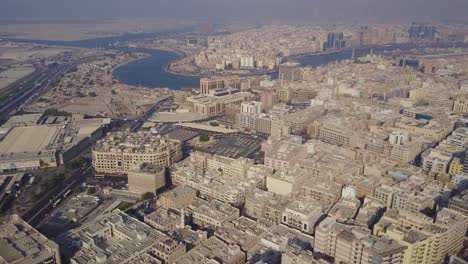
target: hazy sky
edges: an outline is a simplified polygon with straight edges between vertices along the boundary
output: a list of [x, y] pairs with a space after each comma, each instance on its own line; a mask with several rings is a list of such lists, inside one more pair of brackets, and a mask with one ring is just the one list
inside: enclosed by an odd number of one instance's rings
[[0, 20], [24, 18], [57, 19], [105, 18], [152, 17], [165, 17], [215, 20], [232, 20], [247, 19], [251, 21], [262, 20], [305, 20], [327, 22], [362, 20], [385, 21], [402, 19], [407, 20], [430, 20], [459, 19], [468, 20], [468, 0], [0, 0]]

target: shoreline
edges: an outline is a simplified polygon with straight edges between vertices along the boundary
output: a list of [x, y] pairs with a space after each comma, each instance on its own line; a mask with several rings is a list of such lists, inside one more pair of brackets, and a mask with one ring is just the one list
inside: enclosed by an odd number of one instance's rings
[[[166, 73], [180, 76], [193, 77], [197, 77], [201, 78], [215, 76], [223, 77], [224, 76], [231, 76], [236, 75], [242, 77], [255, 76], [270, 75], [278, 72], [278, 69], [262, 72], [245, 73], [239, 74], [234, 73], [216, 74], [217, 73], [209, 74], [193, 73], [185, 72], [181, 72], [175, 71], [170, 68], [171, 64], [187, 57], [186, 53], [181, 50], [165, 46], [155, 47], [154, 48], [138, 47], [119, 46], [116, 48], [134, 49], [151, 50], [155, 50], [171, 52], [175, 54], [179, 57], [178, 59], [170, 62], [163, 66], [162, 70]], [[151, 57], [152, 55], [145, 52], [141, 52], [150, 55]], [[140, 59], [136, 59], [131, 62], [136, 61]], [[132, 62], [128, 63], [124, 64], [121, 66], [123, 66]], [[146, 57], [141, 59], [142, 59], [148, 58]]]
[[[383, 50], [377, 50], [374, 54], [385, 54], [385, 51], [390, 52], [401, 51], [399, 52], [407, 53], [412, 49], [443, 47], [453, 46], [449, 44], [420, 44], [405, 43], [401, 44], [393, 44], [371, 45], [355, 47], [348, 47], [343, 49], [330, 51], [309, 53], [294, 55], [285, 57], [284, 61], [298, 60], [309, 57], [314, 57], [331, 55], [345, 52], [356, 51], [355, 57], [361, 57], [369, 54], [372, 49], [385, 49]], [[119, 48], [134, 49], [142, 49], [140, 52], [152, 56], [154, 56], [144, 51], [144, 50], [151, 51], [157, 50], [162, 51], [171, 52], [177, 55], [178, 59], [172, 61], [164, 65], [162, 69], [165, 73], [177, 76], [186, 77], [202, 78], [207, 77], [218, 77], [233, 76], [246, 77], [253, 76], [272, 75], [278, 72], [278, 68], [269, 71], [261, 72], [255, 72], [239, 74], [233, 73], [222, 73], [218, 74], [214, 73], [210, 74], [201, 74], [185, 72], [178, 72], [171, 69], [171, 64], [187, 57], [186, 53], [178, 49], [165, 46], [161, 46], [152, 48], [132, 47], [123, 46]], [[132, 62], [148, 58], [148, 55], [143, 58], [137, 59], [119, 66], [120, 67], [124, 66]], [[140, 86], [153, 89], [163, 89], [163, 87]], [[118, 78], [113, 78], [122, 83]], [[351, 58], [341, 59], [344, 60]], [[466, 46], [466, 44], [460, 46]]]
[[144, 54], [144, 57], [139, 58], [135, 58], [127, 62], [116, 65], [111, 71], [110, 73], [111, 77], [111, 79], [122, 85], [125, 85], [131, 89], [145, 89], [160, 90], [162, 91], [167, 89], [171, 90], [173, 89], [162, 87], [151, 87], [140, 85], [136, 86], [134, 85], [128, 84], [115, 77], [114, 72], [115, 70], [119, 68], [127, 65], [140, 60], [146, 59], [152, 56], [151, 54], [144, 52], [134, 52], [137, 53]]
[[[170, 62], [163, 67], [164, 72], [171, 74], [182, 76], [195, 77], [200, 77], [200, 78], [213, 76], [220, 77], [238, 75], [236, 76], [245, 77], [254, 76], [271, 75], [278, 72], [279, 70], [278, 68], [271, 70], [263, 72], [239, 73], [240, 74], [232, 73], [220, 73], [206, 74], [198, 73], [180, 72], [172, 70], [170, 66], [174, 62], [180, 61], [181, 59], [186, 58], [186, 53], [180, 50], [168, 47], [164, 47], [150, 48], [144, 48], [151, 50], [161, 50], [176, 53], [180, 59]], [[380, 48], [396, 46], [419, 47], [424, 47], [422, 46], [416, 46], [409, 44], [384, 44], [382, 45], [372, 45], [355, 47], [351, 47], [338, 50], [300, 54], [288, 56], [283, 59], [285, 61], [296, 60], [311, 56], [321, 56], [326, 55], [337, 54], [343, 52], [355, 50], [362, 50], [376, 48]]]
[[164, 72], [171, 74], [182, 76], [196, 77], [200, 77], [201, 78], [205, 77], [218, 76], [216, 77], [231, 76], [236, 75], [242, 77], [255, 76], [270, 75], [275, 73], [278, 72], [278, 69], [262, 72], [240, 73], [241, 74], [231, 73], [227, 73], [215, 74], [217, 73], [209, 74], [181, 72], [175, 71], [170, 68], [171, 64], [187, 57], [186, 53], [180, 50], [168, 47], [164, 47], [160, 48], [159, 47], [157, 48], [153, 48], [157, 50], [162, 50], [175, 53], [179, 56], [179, 59], [174, 61], [170, 62], [163, 67]]

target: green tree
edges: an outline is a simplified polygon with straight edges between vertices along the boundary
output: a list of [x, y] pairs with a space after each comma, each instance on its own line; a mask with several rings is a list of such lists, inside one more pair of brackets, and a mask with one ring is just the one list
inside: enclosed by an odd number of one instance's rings
[[122, 211], [124, 211], [128, 209], [134, 205], [133, 203], [123, 202], [116, 208]]
[[70, 116], [71, 114], [71, 113], [64, 111], [60, 111], [56, 109], [52, 108], [50, 109], [48, 109], [44, 111], [44, 115], [47, 116]]
[[147, 192], [143, 194], [142, 193], [141, 199], [144, 200], [148, 200], [154, 198], [155, 196], [153, 192]]
[[89, 92], [88, 95], [92, 97], [96, 97], [98, 95], [94, 92]]
[[199, 139], [200, 142], [208, 142], [210, 139], [208, 135], [201, 135]]
[[96, 191], [94, 187], [89, 187], [87, 190], [87, 194], [90, 195], [94, 194]]
[[66, 169], [73, 170], [75, 170], [81, 167], [86, 161], [86, 159], [82, 157], [76, 159], [65, 163], [65, 165]]

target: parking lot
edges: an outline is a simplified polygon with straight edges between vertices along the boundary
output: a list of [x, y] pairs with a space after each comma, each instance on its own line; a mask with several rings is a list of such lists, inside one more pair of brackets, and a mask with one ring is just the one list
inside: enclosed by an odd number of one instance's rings
[[210, 153], [233, 158], [248, 157], [255, 153], [260, 147], [263, 139], [254, 137], [249, 135], [236, 135], [232, 136], [221, 136], [218, 142], [212, 146], [207, 149]]

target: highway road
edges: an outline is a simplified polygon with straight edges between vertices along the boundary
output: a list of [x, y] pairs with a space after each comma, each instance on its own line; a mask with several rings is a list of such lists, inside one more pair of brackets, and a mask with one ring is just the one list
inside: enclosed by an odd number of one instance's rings
[[155, 112], [159, 111], [162, 105], [172, 100], [173, 100], [173, 96], [166, 96], [166, 97], [160, 100], [147, 111], [143, 116], [136, 118], [114, 119], [113, 120], [118, 122], [119, 124], [120, 122], [121, 129], [127, 129], [132, 132], [135, 132], [139, 130], [144, 123], [145, 122], [149, 120]]
[[147, 120], [152, 117], [152, 115], [156, 112], [160, 110], [161, 106], [165, 103], [170, 101], [173, 100], [173, 96], [167, 96], [167, 97], [157, 102], [152, 108], [148, 110], [144, 116], [142, 118], [143, 120]]
[[87, 175], [91, 172], [92, 167], [89, 164], [86, 168], [76, 171], [72, 177], [68, 181], [60, 183], [53, 189], [49, 192], [27, 212], [22, 216], [23, 220], [24, 220], [34, 227], [38, 227], [42, 220], [51, 214], [55, 208], [54, 203], [59, 203], [63, 202], [63, 194], [67, 191], [73, 189], [78, 186], [82, 184], [85, 180]]
[[36, 67], [34, 72], [29, 74], [26, 76], [3, 88], [1, 89], [0, 90], [0, 95], [3, 96], [7, 95], [12, 92], [17, 88], [26, 83], [33, 80], [38, 77], [43, 73], [45, 69], [42, 67]]

